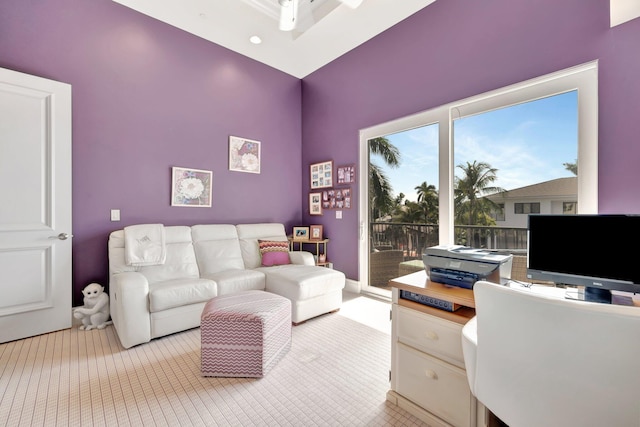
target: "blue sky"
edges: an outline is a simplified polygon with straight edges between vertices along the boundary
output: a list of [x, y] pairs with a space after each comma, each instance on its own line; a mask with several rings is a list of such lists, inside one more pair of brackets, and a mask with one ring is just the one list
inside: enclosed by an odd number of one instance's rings
[[[574, 163], [577, 158], [577, 91], [559, 95], [457, 120], [454, 124], [454, 165], [483, 161], [498, 169], [496, 186], [509, 190], [561, 177], [574, 176], [564, 168], [563, 163]], [[416, 200], [417, 196], [414, 188], [425, 181], [438, 187], [438, 156], [437, 125], [432, 125], [386, 136], [401, 151], [401, 166], [396, 169], [389, 169], [378, 156], [372, 155], [371, 160], [384, 169], [392, 184], [395, 196], [403, 192], [408, 200]], [[460, 175], [461, 169], [456, 167], [455, 174]]]

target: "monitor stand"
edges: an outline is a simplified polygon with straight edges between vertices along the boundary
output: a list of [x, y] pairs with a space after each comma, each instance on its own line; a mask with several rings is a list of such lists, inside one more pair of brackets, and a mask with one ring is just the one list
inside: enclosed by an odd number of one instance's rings
[[610, 290], [605, 289], [588, 287], [582, 288], [571, 288], [567, 287], [565, 298], [591, 302], [603, 303], [610, 304], [612, 303], [612, 295]]

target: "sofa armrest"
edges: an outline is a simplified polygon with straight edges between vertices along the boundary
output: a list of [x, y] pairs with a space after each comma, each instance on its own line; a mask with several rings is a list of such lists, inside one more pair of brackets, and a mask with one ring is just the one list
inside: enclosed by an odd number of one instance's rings
[[151, 325], [149, 309], [149, 285], [145, 276], [137, 272], [124, 272], [111, 275], [109, 286], [111, 317], [121, 343], [126, 349], [135, 345], [151, 341]]
[[291, 263], [301, 265], [316, 265], [314, 257], [312, 253], [305, 251], [290, 251], [289, 254]]

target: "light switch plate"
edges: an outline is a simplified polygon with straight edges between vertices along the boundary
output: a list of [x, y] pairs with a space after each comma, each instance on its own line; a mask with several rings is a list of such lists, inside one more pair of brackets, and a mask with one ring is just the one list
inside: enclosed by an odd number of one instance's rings
[[111, 209], [110, 213], [111, 219], [111, 221], [120, 221], [120, 210], [118, 209]]
[[336, 211], [336, 219], [342, 219], [342, 211]]

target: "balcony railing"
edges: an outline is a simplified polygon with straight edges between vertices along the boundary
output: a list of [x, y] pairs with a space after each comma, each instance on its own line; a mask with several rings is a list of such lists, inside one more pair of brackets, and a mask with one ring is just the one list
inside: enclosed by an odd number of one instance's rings
[[[379, 250], [400, 249], [405, 252], [405, 257], [415, 258], [420, 257], [425, 247], [436, 246], [439, 242], [438, 229], [438, 224], [395, 223], [391, 222], [372, 222], [370, 230], [371, 248]], [[522, 228], [467, 225], [463, 226], [459, 225], [454, 227], [455, 239], [455, 244], [500, 251], [520, 253], [525, 252], [527, 247], [527, 228]]]
[[[439, 244], [438, 224], [430, 224], [400, 223], [385, 222], [371, 222], [370, 227], [370, 252], [376, 252], [375, 256], [370, 256], [369, 270], [370, 286], [385, 286], [389, 280], [413, 269], [417, 270], [422, 268], [420, 261], [410, 262], [414, 260], [422, 260], [422, 254], [425, 248]], [[455, 244], [496, 251], [502, 253], [525, 254], [527, 246], [527, 228], [478, 226], [454, 226]], [[389, 252], [386, 254], [376, 254], [379, 252]]]

